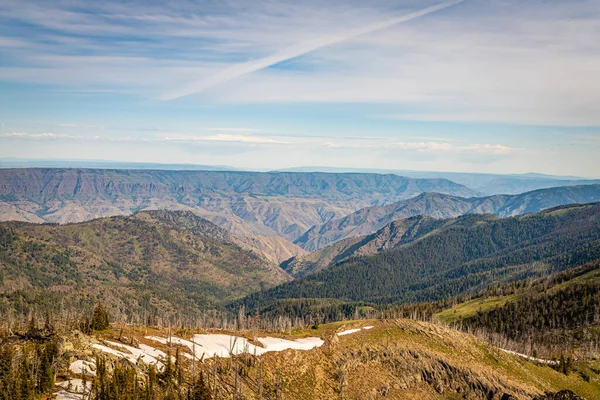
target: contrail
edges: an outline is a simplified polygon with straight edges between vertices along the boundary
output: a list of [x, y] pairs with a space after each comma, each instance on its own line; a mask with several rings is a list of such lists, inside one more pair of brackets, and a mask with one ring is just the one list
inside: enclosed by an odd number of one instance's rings
[[361, 27], [320, 38], [288, 47], [272, 55], [256, 60], [247, 62], [230, 67], [206, 79], [198, 81], [178, 90], [164, 94], [162, 100], [171, 100], [200, 92], [206, 89], [279, 63], [308, 53], [321, 48], [346, 41], [350, 39], [376, 31], [426, 15], [449, 7], [463, 2], [464, 0], [452, 0], [402, 16], [378, 22]]

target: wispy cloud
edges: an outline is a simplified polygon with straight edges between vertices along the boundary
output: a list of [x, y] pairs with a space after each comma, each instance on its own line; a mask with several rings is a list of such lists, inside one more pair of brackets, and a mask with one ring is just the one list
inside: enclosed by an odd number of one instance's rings
[[97, 140], [98, 136], [93, 137], [87, 136], [88, 137], [56, 133], [47, 132], [39, 133], [13, 132], [10, 133], [0, 134], [0, 138], [13, 138], [17, 139], [40, 140], [67, 139], [76, 140], [85, 140], [90, 139]]
[[471, 144], [473, 145], [460, 146], [457, 148], [461, 151], [468, 152], [472, 152], [484, 154], [504, 155], [511, 154], [518, 152], [525, 151], [525, 148], [515, 148], [507, 146], [500, 145], [484, 144]]
[[272, 55], [257, 60], [244, 63], [230, 67], [206, 79], [201, 80], [176, 90], [167, 93], [162, 96], [162, 100], [170, 100], [199, 92], [214, 86], [268, 67], [290, 59], [298, 57], [316, 50], [346, 41], [356, 37], [370, 33], [412, 20], [457, 4], [465, 0], [453, 0], [402, 16], [384, 20], [357, 28], [330, 35], [320, 37], [314, 40], [297, 44], [284, 49]]
[[[467, 1], [458, 8], [435, 13], [436, 8], [456, 3], [375, 0], [367, 3], [351, 0], [326, 2], [318, 1], [257, 0], [250, 4], [240, 1], [196, 3], [174, 0], [168, 3], [129, 4], [112, 0], [93, 3], [78, 0], [62, 2], [4, 0], [0, 4], [0, 56], [12, 62], [0, 68], [0, 81], [48, 85], [62, 93], [86, 93], [92, 96], [108, 93], [170, 99], [219, 84], [219, 88], [187, 101], [191, 103], [260, 103], [264, 104], [329, 103], [384, 104], [398, 107], [387, 114], [399, 120], [509, 123], [547, 125], [600, 126], [600, 80], [596, 79], [600, 64], [600, 44], [596, 35], [600, 26], [600, 12], [593, 1]], [[428, 18], [416, 18], [427, 13]]]
[[83, 136], [60, 133], [37, 133], [13, 132], [12, 133], [0, 134], [0, 138], [6, 138], [30, 140], [61, 140], [94, 141], [141, 143], [161, 145], [169, 143], [174, 144], [201, 144], [207, 146], [213, 145], [250, 146], [282, 146], [288, 149], [327, 149], [339, 151], [352, 151], [356, 150], [371, 151], [391, 151], [415, 153], [444, 154], [487, 154], [501, 156], [506, 156], [525, 151], [525, 149], [498, 144], [465, 144], [461, 145], [443, 141], [400, 141], [389, 138], [369, 138], [361, 137], [351, 138], [327, 137], [295, 135], [272, 135], [268, 136], [264, 135], [226, 133], [210, 134], [195, 134], [173, 133], [167, 136], [140, 137], [122, 136]]
[[267, 137], [253, 136], [234, 134], [218, 134], [214, 135], [200, 136], [195, 135], [173, 136], [168, 136], [163, 140], [171, 142], [224, 142], [248, 144], [286, 144], [286, 142]]

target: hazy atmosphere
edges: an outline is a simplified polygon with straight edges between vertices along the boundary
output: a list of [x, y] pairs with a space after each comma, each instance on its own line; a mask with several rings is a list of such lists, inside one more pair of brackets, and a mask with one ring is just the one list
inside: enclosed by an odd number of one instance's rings
[[594, 0], [557, 1], [477, 0], [453, 1], [282, 1], [81, 1], [1, 0], [0, 9], [0, 158], [75, 159], [218, 165], [260, 170], [307, 166], [507, 173], [534, 172], [599, 178], [600, 130], [600, 4]]
[[600, 400], [600, 0], [0, 0], [0, 400]]

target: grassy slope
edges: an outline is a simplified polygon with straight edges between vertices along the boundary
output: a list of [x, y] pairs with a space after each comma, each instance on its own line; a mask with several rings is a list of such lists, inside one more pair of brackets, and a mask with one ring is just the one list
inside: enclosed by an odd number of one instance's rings
[[[340, 376], [344, 375], [343, 399], [371, 399], [382, 398], [381, 391], [387, 391], [386, 398], [403, 399], [436, 399], [485, 398], [500, 399], [505, 392], [521, 398], [529, 398], [537, 394], [569, 389], [588, 399], [600, 398], [600, 383], [598, 374], [594, 372], [586, 383], [577, 372], [566, 376], [546, 366], [536, 365], [519, 357], [504, 353], [469, 335], [438, 325], [408, 320], [375, 320], [371, 321], [351, 321], [322, 325], [318, 328], [293, 331], [286, 335], [268, 334], [290, 338], [318, 336], [325, 340], [325, 346], [309, 351], [287, 351], [263, 355], [263, 381], [268, 388], [276, 381], [276, 376], [280, 374], [283, 385], [283, 399], [329, 399], [340, 398]], [[341, 337], [335, 334], [343, 330], [373, 325], [372, 330], [365, 330]], [[249, 380], [255, 380], [259, 371], [258, 364], [243, 368]], [[243, 392], [247, 399], [258, 398], [245, 379]], [[156, 331], [140, 330], [138, 335], [156, 334]], [[221, 381], [234, 378], [230, 376], [219, 376]], [[208, 359], [206, 367], [210, 372], [212, 361]], [[250, 331], [243, 334], [251, 340]], [[183, 336], [192, 332], [179, 332]], [[119, 334], [116, 330], [108, 336]], [[600, 365], [591, 366], [598, 369]]]
[[[455, 305], [438, 313], [434, 314], [434, 317], [447, 324], [451, 324], [461, 319], [466, 319], [473, 316], [479, 311], [484, 311], [503, 306], [510, 302], [513, 302], [521, 299], [528, 289], [521, 289], [515, 293], [504, 296], [484, 296], [475, 298]], [[539, 290], [540, 293], [553, 293], [574, 285], [587, 283], [600, 282], [600, 269], [595, 269], [567, 280], [563, 282], [553, 285], [547, 289]]]
[[434, 316], [444, 323], [451, 324], [461, 319], [465, 319], [473, 316], [479, 311], [484, 311], [496, 307], [500, 307], [511, 301], [512, 301], [520, 297], [514, 294], [508, 296], [488, 297], [484, 297], [473, 299], [463, 303], [460, 303], [450, 308], [435, 314]]
[[[320, 335], [326, 339], [326, 346], [309, 353], [295, 352], [291, 356], [284, 354], [270, 354], [265, 357], [273, 367], [280, 369], [286, 378], [285, 398], [298, 399], [330, 399], [339, 396], [335, 389], [340, 386], [338, 380], [341, 370], [345, 375], [344, 398], [356, 399], [382, 398], [378, 393], [384, 387], [388, 388], [387, 398], [429, 398], [450, 399], [461, 398], [468, 393], [475, 398], [487, 398], [484, 394], [476, 391], [483, 387], [495, 393], [498, 399], [504, 393], [511, 393], [521, 398], [547, 391], [556, 391], [568, 388], [589, 399], [598, 398], [600, 394], [600, 385], [596, 376], [589, 384], [576, 374], [565, 376], [548, 367], [538, 366], [514, 356], [495, 350], [472, 336], [431, 324], [405, 320], [387, 321], [361, 321], [322, 325], [318, 331], [310, 330], [295, 332], [294, 336]], [[375, 329], [367, 330], [341, 337], [334, 336], [336, 331], [375, 324]]]

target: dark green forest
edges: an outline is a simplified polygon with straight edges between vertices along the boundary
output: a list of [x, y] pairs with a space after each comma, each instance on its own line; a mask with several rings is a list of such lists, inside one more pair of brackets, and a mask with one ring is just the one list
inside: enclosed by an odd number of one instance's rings
[[324, 298], [385, 304], [433, 301], [471, 293], [485, 288], [493, 282], [507, 282], [542, 276], [582, 264], [600, 257], [600, 204], [560, 207], [540, 213], [504, 219], [499, 219], [491, 216], [469, 215], [446, 221], [443, 227], [416, 238], [405, 245], [373, 255], [353, 258], [332, 266], [321, 272], [250, 295], [243, 300], [232, 303], [232, 309], [243, 304], [249, 310], [262, 308], [279, 299]]

